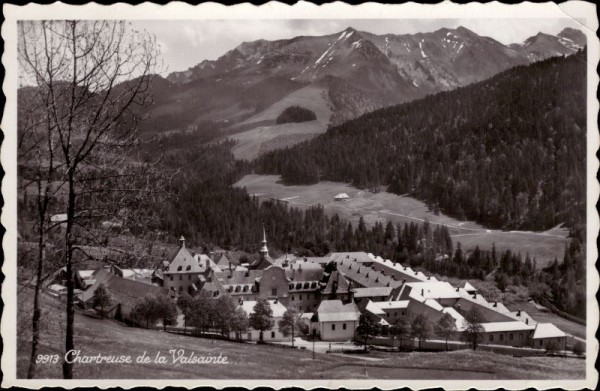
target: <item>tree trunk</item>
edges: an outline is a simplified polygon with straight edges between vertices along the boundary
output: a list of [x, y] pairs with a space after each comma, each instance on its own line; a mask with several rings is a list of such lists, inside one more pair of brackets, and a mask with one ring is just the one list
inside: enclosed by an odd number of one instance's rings
[[37, 271], [36, 275], [37, 279], [35, 288], [32, 325], [32, 338], [31, 353], [27, 377], [28, 379], [32, 379], [35, 375], [37, 354], [39, 341], [40, 329], [41, 307], [40, 300], [41, 288], [42, 284], [43, 266], [45, 259], [45, 225], [46, 205], [43, 201], [39, 199], [41, 196], [41, 183], [38, 183], [38, 208], [40, 220], [38, 251], [38, 256]]
[[294, 348], [294, 326], [292, 323], [292, 348]]
[[263, 342], [263, 331], [261, 330], [259, 334], [259, 341], [262, 342]]
[[[75, 208], [74, 172], [71, 168], [68, 173], [68, 183], [69, 193], [68, 198], [66, 236], [66, 254], [67, 294], [66, 313], [67, 317], [65, 347], [65, 354], [74, 349], [74, 291], [73, 268], [73, 241], [72, 232], [74, 220]], [[66, 361], [63, 362], [63, 379], [73, 379], [73, 364]]]

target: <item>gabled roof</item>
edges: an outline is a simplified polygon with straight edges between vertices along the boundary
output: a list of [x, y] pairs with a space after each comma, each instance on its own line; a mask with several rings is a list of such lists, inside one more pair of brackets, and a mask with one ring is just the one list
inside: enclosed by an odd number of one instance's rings
[[101, 269], [96, 272], [94, 276], [95, 282], [91, 287], [82, 293], [81, 297], [82, 301], [87, 302], [92, 299], [94, 292], [100, 284], [104, 284], [110, 293], [114, 303], [119, 303], [132, 306], [136, 300], [148, 295], [168, 295], [167, 289], [152, 285], [138, 282], [117, 276], [107, 271]]
[[344, 260], [357, 262], [360, 263], [367, 263], [369, 264], [375, 261], [374, 260], [373, 257], [369, 254], [365, 252], [333, 252], [330, 256], [331, 260], [338, 261]]
[[375, 315], [381, 316], [385, 316], [385, 312], [375, 303], [370, 300], [368, 300], [365, 310]]
[[280, 266], [285, 270], [286, 277], [291, 281], [295, 282], [312, 281], [320, 281], [323, 277], [323, 269], [317, 264], [308, 262], [300, 261], [301, 262], [291, 263], [284, 267]]
[[406, 283], [401, 293], [402, 298], [405, 294], [404, 291], [409, 289], [409, 296], [416, 300], [423, 301], [426, 299], [457, 299], [462, 297], [450, 283], [441, 281], [428, 281], [426, 282], [416, 282]]
[[226, 268], [229, 267], [229, 263], [230, 261], [227, 256], [223, 253], [222, 253], [217, 256], [216, 266], [217, 265], [222, 268]]
[[552, 338], [564, 337], [567, 335], [557, 327], [551, 323], [538, 323], [535, 328], [533, 339]]
[[485, 332], [495, 332], [516, 331], [525, 331], [534, 330], [534, 326], [530, 325], [526, 325], [525, 323], [518, 321], [509, 321], [507, 322], [501, 322], [481, 323], [481, 327], [482, 326]]
[[173, 259], [165, 273], [199, 273], [203, 271], [198, 262], [194, 258], [185, 246], [181, 246]]
[[317, 309], [318, 317], [320, 322], [345, 321], [358, 321], [360, 316], [360, 312], [356, 304], [352, 302], [344, 305], [341, 300], [323, 300]]
[[374, 302], [373, 304], [383, 311], [397, 309], [405, 309], [407, 308], [409, 304], [409, 300], [401, 300], [397, 301], [390, 301]]
[[264, 258], [262, 257], [260, 258], [252, 264], [250, 266], [252, 269], [261, 270], [273, 265], [274, 263], [273, 259], [267, 254], [266, 254]]
[[393, 288], [401, 286], [403, 282], [395, 280], [389, 276], [381, 273], [380, 271], [374, 270], [369, 266], [362, 266], [360, 263], [351, 261], [344, 260], [337, 263], [337, 270], [341, 272], [346, 278], [355, 282], [362, 287], [384, 287], [389, 286]]
[[349, 288], [349, 284], [345, 277], [341, 273], [336, 270], [332, 272], [329, 278], [326, 286], [322, 293], [325, 294], [330, 294], [333, 292], [333, 288], [334, 284], [337, 284], [336, 293], [343, 293], [348, 292]]
[[379, 287], [357, 288], [353, 289], [354, 294], [354, 298], [377, 297], [389, 297], [391, 294], [393, 289], [392, 287], [382, 286], [384, 287]]
[[524, 322], [528, 321], [528, 324], [533, 325], [537, 324], [538, 322], [533, 319], [529, 314], [524, 311], [520, 310], [522, 311], [516, 311], [508, 313], [508, 315], [516, 320], [518, 320]]
[[469, 292], [477, 291], [477, 289], [468, 282], [465, 282], [462, 288]]
[[215, 272], [214, 274], [215, 278], [219, 280], [225, 286], [229, 285], [233, 285], [254, 284], [256, 280], [260, 280], [263, 274], [263, 270], [249, 270], [245, 271], [237, 270], [230, 271], [226, 270], [221, 272]]
[[210, 268], [215, 271], [222, 271], [222, 268], [217, 265], [210, 257], [205, 254], [195, 254], [193, 257], [202, 272], [206, 272], [206, 263], [208, 262]]

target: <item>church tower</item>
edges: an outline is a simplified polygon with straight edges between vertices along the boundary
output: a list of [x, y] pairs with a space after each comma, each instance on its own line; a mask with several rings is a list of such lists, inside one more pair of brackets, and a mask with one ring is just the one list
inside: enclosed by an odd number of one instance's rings
[[268, 256], [268, 250], [266, 236], [265, 230], [263, 225], [263, 239], [261, 243], [261, 247], [259, 251], [259, 255], [260, 261], [261, 261], [265, 260]]

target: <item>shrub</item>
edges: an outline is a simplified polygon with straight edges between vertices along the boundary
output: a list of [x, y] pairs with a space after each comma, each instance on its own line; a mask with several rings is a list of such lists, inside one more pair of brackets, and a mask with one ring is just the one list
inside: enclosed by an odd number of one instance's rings
[[573, 353], [579, 356], [583, 355], [585, 352], [585, 346], [581, 341], [577, 341], [574, 345], [572, 349]]

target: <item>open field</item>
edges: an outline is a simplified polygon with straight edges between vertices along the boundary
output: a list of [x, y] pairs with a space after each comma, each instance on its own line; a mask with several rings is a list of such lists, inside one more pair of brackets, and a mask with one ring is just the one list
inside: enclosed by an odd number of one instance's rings
[[[307, 86], [291, 93], [265, 110], [234, 126], [229, 130], [235, 130], [235, 128], [250, 129], [228, 137], [239, 142], [234, 146], [233, 151], [236, 158], [250, 160], [265, 152], [278, 148], [284, 148], [306, 140], [326, 131], [331, 114], [330, 106], [325, 89], [313, 86]], [[286, 107], [297, 105], [308, 108], [316, 114], [317, 120], [301, 123], [291, 123], [276, 125], [275, 121], [278, 116]]]
[[[75, 365], [74, 373], [76, 378], [174, 378], [179, 379], [196, 378], [333, 379], [428, 379], [434, 377], [440, 379], [575, 379], [585, 377], [585, 362], [581, 360], [539, 357], [531, 358], [518, 358], [481, 352], [463, 351], [432, 353], [391, 353], [373, 352], [362, 358], [345, 355], [317, 353], [313, 361], [311, 351], [198, 338], [128, 327], [111, 320], [100, 320], [76, 314], [76, 349], [81, 350], [81, 355], [129, 355], [134, 358], [145, 353], [150, 357], [155, 357], [158, 352], [168, 358], [168, 364], [111, 364]], [[63, 316], [60, 303], [45, 297], [44, 304], [48, 311], [45, 315], [46, 321], [41, 341], [40, 354], [62, 354], [64, 337], [62, 330]], [[19, 328], [17, 367], [19, 378], [26, 374], [30, 342], [26, 317], [22, 316]], [[227, 357], [228, 364], [173, 364], [170, 349], [185, 349], [186, 355]], [[61, 364], [40, 364], [37, 378], [59, 378], [61, 374]], [[20, 314], [24, 314], [31, 296], [31, 291], [27, 289], [19, 295]]]
[[[377, 221], [386, 222], [390, 220], [394, 223], [416, 222], [420, 223], [427, 220], [432, 224], [442, 224], [448, 227], [455, 243], [459, 241], [465, 250], [474, 249], [477, 245], [482, 249], [490, 250], [494, 242], [498, 251], [509, 249], [524, 256], [528, 253], [537, 259], [538, 267], [542, 267], [555, 258], [562, 260], [568, 233], [567, 229], [558, 227], [543, 232], [510, 231], [492, 230], [470, 221], [461, 221], [442, 214], [436, 215], [422, 202], [410, 197], [397, 195], [386, 192], [372, 193], [341, 183], [325, 181], [310, 186], [286, 186], [279, 182], [279, 175], [247, 175], [233, 186], [246, 187], [249, 194], [254, 194], [263, 199], [272, 198], [286, 201], [292, 206], [302, 208], [320, 204], [331, 214], [337, 213], [341, 218], [357, 223], [361, 215], [369, 227]], [[350, 196], [350, 200], [336, 203], [332, 198], [343, 191]]]

